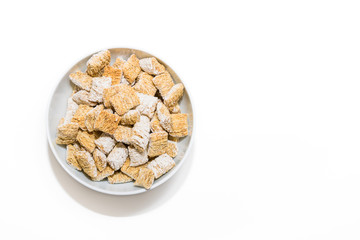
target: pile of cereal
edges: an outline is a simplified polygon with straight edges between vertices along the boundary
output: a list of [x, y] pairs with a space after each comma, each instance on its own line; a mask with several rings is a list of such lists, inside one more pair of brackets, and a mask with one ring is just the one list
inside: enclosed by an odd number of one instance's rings
[[56, 143], [66, 145], [67, 149], [66, 162], [74, 168], [85, 173], [94, 181], [100, 181], [106, 179], [112, 184], [129, 182], [134, 181], [135, 185], [149, 189], [157, 178], [161, 177], [175, 166], [174, 158], [177, 154], [177, 140], [188, 135], [187, 114], [182, 114], [178, 103], [183, 94], [184, 87], [181, 83], [175, 84], [163, 65], [158, 62], [155, 57], [138, 59], [134, 53], [126, 60], [118, 57], [110, 67], [111, 54], [107, 49], [93, 55], [87, 62], [87, 69], [85, 73], [79, 71], [71, 73], [69, 77], [74, 86], [73, 94], [68, 100], [66, 115], [62, 118], [58, 127]]

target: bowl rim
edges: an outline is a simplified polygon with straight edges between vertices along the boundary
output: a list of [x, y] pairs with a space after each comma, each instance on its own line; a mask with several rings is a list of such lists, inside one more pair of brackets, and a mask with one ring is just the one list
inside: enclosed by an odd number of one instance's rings
[[[79, 183], [88, 188], [98, 192], [110, 195], [121, 196], [135, 195], [138, 194], [148, 192], [152, 190], [166, 182], [179, 170], [188, 156], [193, 144], [193, 140], [195, 131], [195, 123], [193, 99], [191, 94], [188, 88], [186, 86], [185, 88], [189, 98], [192, 111], [192, 135], [190, 139], [189, 144], [182, 159], [176, 166], [174, 169], [166, 174], [149, 189], [147, 190], [144, 188], [139, 188], [139, 189], [127, 192], [117, 192], [106, 190], [93, 186], [82, 180], [73, 175], [65, 165], [65, 161], [62, 161], [58, 155], [52, 143], [50, 135], [49, 115], [50, 107], [55, 92], [60, 84], [62, 79], [69, 70], [65, 70], [65, 72], [57, 83], [53, 87], [52, 91], [50, 91], [50, 96], [48, 97], [46, 111], [46, 131], [48, 143], [53, 154], [57, 161], [64, 170], [74, 179]], [[109, 50], [114, 49], [122, 49], [140, 51], [155, 57], [156, 56], [146, 51], [134, 48], [123, 48], [119, 47], [117, 48], [105, 48]], [[75, 64], [92, 55], [100, 51], [100, 50], [88, 55], [81, 58], [76, 62], [67, 69], [71, 69]], [[183, 80], [175, 70], [172, 66], [171, 68], [181, 80], [183, 84]], [[170, 66], [160, 58], [156, 57], [158, 59], [159, 59], [167, 65]]]

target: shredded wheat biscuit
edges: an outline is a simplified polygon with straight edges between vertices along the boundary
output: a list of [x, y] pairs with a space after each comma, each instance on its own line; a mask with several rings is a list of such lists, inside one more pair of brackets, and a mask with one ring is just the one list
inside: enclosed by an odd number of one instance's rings
[[139, 166], [145, 164], [147, 161], [148, 163], [148, 156], [147, 151], [140, 152], [135, 148], [131, 146], [128, 147], [130, 162], [130, 166], [135, 167], [135, 166]]
[[113, 175], [109, 176], [108, 177], [108, 182], [111, 184], [116, 184], [125, 183], [133, 181], [133, 179], [125, 174], [119, 171], [117, 173], [116, 171]]
[[70, 123], [74, 115], [78, 108], [79, 107], [77, 103], [76, 104], [72, 98], [71, 96], [70, 98], [68, 98], [67, 104], [67, 108], [63, 123]]
[[164, 99], [164, 103], [169, 109], [173, 109], [176, 105], [180, 99], [183, 95], [184, 89], [184, 85], [181, 83], [177, 83], [179, 84], [175, 84], [171, 89], [165, 96]]
[[171, 115], [168, 109], [162, 102], [158, 102], [157, 107], [157, 111], [156, 109], [157, 116], [160, 122], [160, 124], [166, 131], [170, 132], [171, 128]]
[[89, 177], [93, 178], [97, 176], [97, 170], [94, 159], [92, 157], [90, 153], [86, 151], [78, 151], [74, 153], [74, 155], [77, 161], [80, 165], [82, 169]]
[[115, 171], [120, 169], [122, 167], [128, 156], [128, 150], [125, 145], [121, 143], [117, 143], [116, 145], [110, 153], [107, 158], [107, 161], [110, 167], [115, 170]]
[[149, 144], [148, 155], [150, 157], [155, 157], [164, 154], [166, 151], [167, 146], [168, 142], [168, 133], [164, 131], [160, 132], [151, 133], [150, 136]]
[[135, 54], [132, 54], [122, 68], [125, 79], [131, 84], [133, 83], [141, 71], [139, 60], [136, 56]]
[[108, 108], [111, 107], [110, 100], [110, 98], [118, 93], [123, 88], [119, 85], [115, 85], [105, 89], [104, 88], [103, 95], [104, 106]]
[[107, 161], [106, 156], [103, 152], [96, 148], [93, 153], [93, 158], [95, 162], [96, 168], [97, 166], [98, 171], [100, 171], [100, 172], [104, 170], [107, 165]]
[[80, 72], [82, 71], [78, 71], [74, 73], [71, 73], [69, 76], [69, 77], [71, 81], [74, 85], [80, 89], [87, 90], [85, 91], [90, 91], [92, 84], [92, 77], [85, 73]]
[[115, 59], [115, 61], [113, 65], [114, 68], [122, 69], [124, 64], [127, 62], [123, 59], [124, 58], [118, 57]]
[[88, 112], [87, 113], [85, 117], [85, 126], [89, 132], [93, 132], [94, 130], [94, 124], [96, 120], [96, 119], [102, 110], [104, 110], [104, 106], [102, 105], [97, 105], [97, 106]]
[[95, 102], [91, 102], [89, 99], [89, 92], [88, 92], [84, 90], [80, 90], [72, 96], [73, 99], [77, 104], [82, 105], [95, 106], [96, 104]]
[[184, 137], [188, 135], [188, 129], [187, 114], [171, 114], [171, 130], [169, 133], [171, 136], [176, 137]]
[[102, 171], [98, 171], [97, 174], [97, 176], [92, 178], [93, 181], [100, 181], [114, 174], [114, 170], [111, 167], [107, 166]]
[[120, 88], [118, 93], [110, 98], [110, 102], [111, 104], [114, 108], [117, 113], [121, 116], [127, 112], [131, 109], [139, 105], [140, 104], [140, 100], [135, 91], [135, 90], [128, 85], [124, 84], [119, 84]]
[[57, 136], [56, 143], [59, 144], [70, 144], [74, 143], [77, 137], [79, 129], [79, 124], [77, 123], [69, 123], [67, 124], [62, 124], [58, 126], [57, 131]]
[[153, 116], [156, 109], [157, 104], [159, 100], [157, 97], [154, 97], [152, 96], [139, 93], [137, 93], [138, 98], [139, 96], [140, 101], [140, 105], [137, 106], [136, 109], [137, 110], [143, 115], [144, 115], [150, 118], [150, 120]]
[[138, 176], [135, 182], [134, 183], [135, 186], [139, 186], [143, 187], [147, 189], [150, 189], [154, 181], [154, 173], [152, 170], [145, 168], [141, 168], [139, 172]]
[[78, 162], [77, 161], [74, 155], [77, 150], [78, 152], [78, 149], [73, 145], [67, 145], [67, 150], [66, 159], [67, 163], [75, 169], [81, 171], [82, 169]]
[[157, 75], [162, 73], [165, 72], [165, 67], [158, 62], [156, 58], [152, 57], [150, 58], [144, 58], [139, 61], [140, 67], [141, 67], [143, 71], [147, 72], [148, 74]]
[[95, 145], [106, 155], [110, 153], [114, 147], [116, 143], [114, 139], [110, 136], [104, 133], [100, 135], [100, 137], [95, 140]]
[[139, 172], [141, 168], [146, 168], [148, 163], [146, 163], [143, 165], [138, 166], [134, 167], [130, 166], [130, 160], [128, 157], [127, 159], [121, 168], [121, 172], [122, 172], [133, 179], [136, 180], [138, 176]]
[[170, 113], [174, 114], [179, 113], [181, 113], [180, 105], [177, 103], [174, 107], [170, 108], [169, 109]]
[[160, 122], [157, 116], [157, 114], [154, 114], [154, 115], [150, 123], [151, 125], [151, 131], [154, 132], [163, 131], [165, 130], [161, 127]]
[[175, 162], [174, 161], [169, 155], [165, 153], [166, 154], [160, 155], [160, 156], [156, 158], [147, 165], [147, 168], [153, 171], [155, 176], [155, 179], [157, 179], [167, 172], [175, 166]]
[[178, 152], [177, 143], [173, 141], [170, 141], [170, 139], [167, 143], [166, 151], [165, 151], [170, 157], [175, 158]]
[[173, 81], [170, 74], [166, 71], [165, 72], [159, 75], [158, 75], [152, 79], [154, 84], [159, 91], [163, 99], [166, 95], [174, 85]]
[[92, 107], [85, 105], [79, 105], [79, 106], [74, 115], [72, 119], [71, 118], [71, 122], [76, 123], [78, 123], [80, 128], [83, 130], [86, 130], [85, 121], [86, 115], [89, 111], [93, 109]]
[[115, 131], [114, 136], [114, 137], [117, 142], [121, 142], [126, 144], [130, 144], [132, 136], [132, 128], [120, 125], [119, 125]]
[[136, 123], [135, 124], [133, 128], [133, 134], [131, 139], [131, 143], [138, 151], [143, 152], [147, 147], [149, 139], [150, 126], [150, 122], [149, 118], [145, 116], [141, 116], [140, 119], [140, 121]]
[[92, 87], [90, 91], [89, 98], [90, 101], [95, 102], [102, 103], [103, 101], [103, 95], [104, 89], [111, 87], [111, 85], [112, 79], [109, 77], [95, 77], [97, 78], [93, 78]]
[[104, 50], [95, 54], [88, 60], [87, 65], [87, 74], [93, 77], [97, 77], [100, 76], [102, 71], [105, 66], [109, 64], [111, 59], [111, 55], [109, 50]]
[[110, 113], [105, 110], [102, 110], [96, 119], [95, 121], [94, 128], [97, 131], [101, 131], [105, 133], [107, 133], [111, 135], [114, 134], [120, 120], [120, 117], [114, 114]]
[[123, 125], [133, 125], [140, 120], [140, 114], [138, 110], [130, 110], [122, 116], [120, 123]]
[[157, 89], [154, 84], [152, 80], [153, 78], [152, 76], [144, 72], [141, 72], [138, 77], [137, 83], [133, 86], [134, 90], [140, 93], [149, 95], [154, 96], [157, 91]]
[[93, 133], [89, 133], [85, 131], [79, 131], [79, 133], [77, 135], [76, 139], [82, 147], [83, 146], [88, 152], [92, 153], [94, 151], [95, 147], [95, 135]]
[[121, 69], [110, 66], [106, 66], [104, 69], [103, 77], [109, 77], [113, 80], [112, 81], [111, 85], [115, 85], [120, 84], [121, 81], [122, 71]]

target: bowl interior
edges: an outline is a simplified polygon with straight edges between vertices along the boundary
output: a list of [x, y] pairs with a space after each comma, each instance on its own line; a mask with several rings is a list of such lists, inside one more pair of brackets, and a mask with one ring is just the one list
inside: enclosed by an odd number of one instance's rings
[[[86, 63], [92, 54], [77, 62], [65, 75], [64, 75], [55, 89], [49, 103], [47, 129], [48, 127], [48, 137], [50, 146], [56, 158], [60, 164], [71, 176], [84, 185], [94, 190], [105, 193], [115, 195], [130, 195], [147, 191], [142, 188], [134, 186], [132, 182], [123, 184], [109, 184], [106, 180], [99, 182], [93, 182], [82, 172], [75, 170], [66, 163], [66, 145], [58, 145], [55, 143], [57, 126], [60, 120], [65, 114], [67, 106], [67, 99], [71, 96], [72, 90], [72, 86], [68, 77], [70, 73], [80, 70], [84, 72], [86, 69]], [[178, 154], [174, 160], [176, 162], [176, 166], [170, 171], [155, 181], [151, 189], [152, 189], [160, 185], [169, 179], [181, 166], [191, 142], [193, 129], [193, 110], [189, 95], [185, 83], [185, 88], [184, 95], [180, 102], [181, 111], [188, 114], [189, 135], [178, 142]], [[151, 54], [138, 50], [123, 48], [112, 48], [114, 49], [109, 49], [111, 53], [111, 64], [115, 61], [116, 57], [124, 57], [126, 60], [133, 52], [138, 58], [153, 57]], [[176, 83], [182, 83], [181, 79], [178, 76], [167, 64], [160, 59], [157, 58], [166, 68]]]

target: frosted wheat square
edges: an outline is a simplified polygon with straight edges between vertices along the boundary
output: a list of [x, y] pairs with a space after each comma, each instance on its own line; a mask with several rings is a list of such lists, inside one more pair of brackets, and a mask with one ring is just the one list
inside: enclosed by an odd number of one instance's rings
[[150, 122], [149, 118], [145, 116], [141, 116], [140, 119], [140, 121], [135, 124], [133, 128], [133, 133], [131, 141], [131, 143], [138, 151], [143, 152], [147, 147], [149, 139], [150, 126]]
[[75, 169], [81, 171], [82, 169], [78, 162], [77, 161], [74, 154], [75, 154], [76, 151], [78, 151], [74, 145], [67, 145], [67, 150], [66, 159], [67, 163]]
[[115, 61], [113, 65], [114, 68], [122, 69], [124, 65], [126, 62], [126, 60], [122, 59], [124, 58], [118, 57], [115, 59]]
[[152, 118], [150, 123], [151, 125], [151, 132], [154, 132], [163, 131], [165, 130], [161, 127], [159, 119], [158, 120], [157, 114], [154, 114], [153, 118]]
[[164, 154], [166, 151], [168, 143], [168, 136], [167, 132], [161, 131], [163, 132], [159, 132], [151, 133], [150, 136], [148, 152], [148, 156], [151, 157], [155, 157]]
[[183, 95], [184, 89], [184, 85], [181, 83], [177, 83], [179, 84], [174, 85], [170, 90], [165, 96], [164, 99], [164, 103], [169, 109], [173, 109], [176, 106]]
[[122, 116], [120, 123], [123, 125], [133, 125], [140, 120], [140, 114], [138, 110], [130, 110]]
[[71, 73], [69, 76], [69, 77], [71, 81], [74, 85], [80, 89], [87, 90], [85, 91], [90, 91], [92, 84], [92, 77], [85, 73], [80, 72], [82, 71], [78, 71], [74, 73]]
[[168, 109], [162, 102], [158, 102], [157, 107], [156, 113], [158, 118], [160, 122], [161, 127], [167, 131], [170, 132], [171, 130], [171, 115]]
[[114, 134], [120, 120], [120, 117], [114, 114], [112, 114], [104, 110], [100, 112], [100, 113], [96, 119], [95, 121], [94, 128], [97, 131], [101, 131], [105, 133], [107, 133], [111, 135]]
[[97, 168], [100, 172], [104, 170], [107, 165], [107, 159], [105, 154], [101, 151], [99, 149], [95, 148], [95, 150], [93, 152], [93, 158], [95, 162]]
[[167, 143], [166, 152], [165, 150], [166, 154], [168, 154], [170, 157], [175, 158], [177, 156], [178, 150], [177, 143], [173, 141], [170, 141], [170, 139]]
[[72, 97], [74, 101], [75, 102], [79, 105], [83, 105], [94, 106], [97, 104], [95, 102], [91, 102], [89, 99], [90, 93], [84, 90], [79, 90], [81, 91], [76, 92]]
[[93, 178], [97, 176], [97, 170], [94, 159], [92, 157], [90, 153], [86, 151], [76, 151], [74, 155], [77, 161], [80, 165], [82, 169], [89, 177]]
[[97, 78], [93, 78], [92, 87], [90, 91], [89, 97], [89, 101], [100, 103], [104, 102], [103, 101], [103, 95], [104, 89], [111, 87], [111, 83], [112, 81], [110, 77], [95, 77]]
[[79, 106], [71, 120], [71, 122], [76, 123], [78, 123], [80, 128], [83, 130], [87, 130], [86, 129], [85, 123], [86, 115], [89, 111], [93, 109], [92, 107], [85, 105], [79, 105]]
[[115, 85], [120, 84], [121, 81], [122, 71], [121, 69], [112, 67], [113, 66], [107, 66], [104, 68], [103, 77], [110, 77], [112, 80], [111, 85]]
[[66, 124], [60, 124], [57, 129], [57, 136], [56, 143], [59, 144], [71, 144], [75, 142], [78, 134], [79, 128], [79, 124], [77, 123], [70, 123]]
[[149, 74], [153, 75], [157, 75], [162, 73], [165, 72], [165, 67], [161, 64], [159, 63], [155, 57], [150, 57], [152, 58], [144, 58], [139, 61], [140, 66], [142, 70]]
[[131, 109], [139, 105], [140, 104], [140, 100], [135, 91], [135, 90], [128, 85], [124, 84], [122, 84], [121, 83], [119, 92], [115, 95], [110, 98], [110, 102], [111, 104], [114, 108], [117, 113], [121, 116], [127, 112]]
[[77, 135], [76, 139], [82, 147], [83, 146], [88, 152], [92, 153], [94, 151], [95, 147], [95, 135], [91, 133], [89, 133], [85, 131], [79, 131], [78, 135]]
[[148, 162], [148, 156], [147, 151], [140, 152], [135, 148], [131, 146], [128, 147], [130, 162], [130, 166], [133, 167], [142, 165]]
[[171, 136], [176, 137], [184, 137], [188, 135], [188, 129], [187, 114], [171, 114], [171, 130], [169, 133]]
[[137, 83], [133, 86], [134, 90], [140, 93], [145, 94], [152, 96], [154, 96], [157, 91], [157, 89], [152, 81], [153, 77], [148, 74], [144, 72], [141, 72], [138, 77]]
[[92, 180], [95, 181], [100, 181], [114, 174], [114, 170], [111, 167], [107, 166], [101, 171], [98, 171], [96, 177], [92, 177]]
[[108, 182], [111, 184], [118, 184], [125, 183], [133, 181], [133, 179], [125, 174], [119, 171], [117, 173], [116, 171], [113, 175], [109, 176], [108, 177]]
[[141, 71], [139, 60], [136, 56], [135, 54], [132, 54], [124, 65], [122, 66], [123, 74], [126, 80], [131, 84], [133, 83]]
[[106, 155], [110, 153], [114, 147], [116, 143], [116, 141], [110, 136], [104, 133], [101, 136], [95, 140], [95, 145]]
[[126, 144], [130, 144], [133, 133], [132, 132], [132, 128], [120, 125], [119, 125], [115, 131], [114, 136], [114, 137], [117, 142], [121, 142]]
[[93, 77], [97, 77], [102, 75], [101, 74], [105, 66], [109, 65], [111, 59], [111, 55], [109, 50], [103, 50], [93, 55], [87, 62], [87, 74]]
[[136, 108], [141, 114], [146, 116], [150, 118], [151, 119], [154, 115], [159, 99], [156, 97], [139, 93], [137, 93], [138, 96], [140, 100], [140, 103]]
[[152, 170], [145, 168], [141, 168], [143, 169], [140, 169], [138, 176], [135, 182], [134, 183], [135, 186], [140, 186], [145, 188], [146, 189], [150, 189], [154, 181], [154, 174]]
[[104, 110], [104, 106], [103, 105], [99, 105], [97, 106], [88, 112], [87, 113], [85, 117], [85, 126], [89, 132], [93, 132], [94, 130], [94, 126], [96, 119], [100, 113], [100, 112]]
[[159, 91], [163, 99], [166, 95], [174, 85], [174, 83], [172, 79], [170, 74], [166, 71], [165, 72], [153, 78], [153, 82], [156, 87]]
[[115, 170], [115, 171], [120, 169], [122, 167], [128, 156], [128, 150], [124, 144], [120, 143], [118, 143], [113, 149], [110, 153], [107, 158], [107, 161], [110, 167]]
[[173, 159], [167, 154], [163, 154], [152, 161], [147, 165], [147, 168], [153, 171], [155, 176], [155, 179], [157, 179], [167, 172], [175, 166], [175, 163]]
[[111, 97], [115, 95], [119, 92], [120, 92], [122, 88], [120, 85], [116, 85], [108, 88], [104, 89], [103, 94], [103, 98], [104, 106], [108, 108], [112, 106], [111, 105], [110, 101]]
[[128, 158], [125, 162], [121, 168], [121, 172], [125, 173], [127, 175], [133, 179], [137, 179], [140, 169], [145, 168], [146, 168], [147, 164], [146, 162], [144, 165], [142, 165], [134, 167], [130, 166], [130, 159]]

